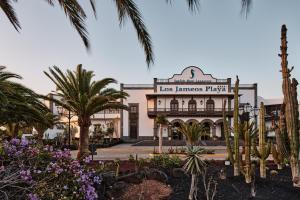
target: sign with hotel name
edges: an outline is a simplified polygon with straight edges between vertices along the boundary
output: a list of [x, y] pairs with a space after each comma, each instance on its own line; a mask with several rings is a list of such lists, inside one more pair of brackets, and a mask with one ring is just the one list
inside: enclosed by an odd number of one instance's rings
[[[184, 69], [181, 74], [175, 74], [170, 78], [165, 80], [167, 80], [168, 81], [163, 81], [163, 84], [159, 84], [159, 80], [157, 86], [157, 93], [170, 94], [228, 94], [228, 87], [227, 80], [225, 80], [224, 84], [219, 84], [217, 83], [221, 80], [215, 78], [210, 74], [205, 74], [200, 68], [193, 66], [191, 66]], [[196, 84], [194, 83], [199, 83], [200, 84]], [[167, 83], [172, 83], [170, 84]]]
[[186, 68], [180, 73], [182, 74], [174, 74], [170, 79], [169, 77], [168, 82], [210, 82], [217, 82], [217, 79], [215, 78], [210, 74], [204, 74], [202, 70], [200, 68], [193, 66], [191, 66]]
[[157, 93], [170, 94], [228, 94], [228, 85], [157, 85]]

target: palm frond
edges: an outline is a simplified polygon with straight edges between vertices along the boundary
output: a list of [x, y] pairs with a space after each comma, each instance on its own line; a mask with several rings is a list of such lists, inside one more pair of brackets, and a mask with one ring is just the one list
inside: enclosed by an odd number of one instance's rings
[[149, 67], [154, 61], [154, 57], [152, 49], [152, 45], [151, 38], [146, 27], [142, 18], [142, 16], [137, 6], [134, 2], [133, 0], [114, 0], [116, 4], [117, 10], [118, 12], [120, 25], [122, 25], [127, 17], [129, 17], [132, 22], [137, 34], [139, 42], [143, 46], [145, 55], [146, 55], [146, 62], [148, 66]]
[[69, 70], [65, 73], [55, 66], [49, 69], [49, 74], [48, 72], [44, 72], [56, 85], [58, 90], [56, 94], [62, 98], [58, 100], [53, 99], [54, 102], [71, 111], [77, 115], [79, 119], [84, 118], [90, 118], [90, 116], [98, 112], [106, 109], [113, 108], [126, 109], [126, 106], [122, 105], [118, 100], [122, 98], [126, 98], [128, 94], [108, 87], [109, 84], [117, 82], [111, 78], [105, 78], [96, 82], [91, 79], [94, 77], [94, 72], [83, 69], [82, 65], [78, 65], [75, 71]]
[[88, 34], [85, 23], [86, 17], [86, 15], [83, 9], [77, 0], [47, 0], [45, 1], [49, 3], [49, 5], [54, 6], [54, 1], [58, 1], [59, 4], [64, 11], [66, 15], [70, 20], [71, 23], [74, 27], [80, 36], [86, 48], [89, 49], [90, 45], [89, 43]]
[[203, 152], [205, 151], [201, 148], [197, 146], [189, 146], [187, 149], [187, 157], [184, 164], [183, 168], [187, 173], [194, 174], [199, 174], [201, 173], [203, 168], [207, 165], [205, 163], [201, 158], [201, 154], [205, 153]]
[[157, 124], [166, 125], [169, 123], [168, 120], [167, 120], [165, 115], [161, 114], [160, 114], [156, 116], [155, 121]]
[[253, 2], [252, 0], [242, 0], [241, 3], [242, 4], [241, 9], [241, 14], [243, 17], [244, 15], [246, 19], [247, 18], [249, 13], [250, 13], [250, 12]]
[[19, 21], [17, 17], [14, 9], [12, 5], [12, 1], [10, 0], [1, 0], [0, 3], [0, 7], [5, 14], [6, 16], [17, 31], [19, 32], [19, 28], [20, 30], [21, 28]]
[[[188, 7], [191, 12], [198, 11], [200, 8], [200, 0], [186, 0], [186, 1], [188, 5]], [[172, 4], [173, 0], [166, 0], [167, 3]]]
[[95, 0], [90, 0], [90, 3], [95, 17], [97, 18], [96, 4]]
[[178, 131], [184, 134], [186, 138], [189, 145], [195, 145], [201, 138], [201, 136], [205, 136], [206, 135], [206, 131], [203, 125], [201, 125], [197, 123], [193, 123], [191, 124], [187, 123], [183, 123], [178, 129]]

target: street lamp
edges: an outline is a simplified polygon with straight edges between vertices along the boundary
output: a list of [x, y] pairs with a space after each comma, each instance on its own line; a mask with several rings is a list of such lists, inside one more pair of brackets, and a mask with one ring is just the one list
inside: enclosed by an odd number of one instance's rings
[[[75, 116], [77, 115], [71, 114], [71, 111], [62, 107], [63, 106], [57, 106], [57, 110], [59, 115], [67, 118], [68, 120], [68, 138], [69, 142], [68, 143], [70, 149], [71, 141], [71, 119]], [[65, 110], [68, 110], [68, 114], [65, 113]]]

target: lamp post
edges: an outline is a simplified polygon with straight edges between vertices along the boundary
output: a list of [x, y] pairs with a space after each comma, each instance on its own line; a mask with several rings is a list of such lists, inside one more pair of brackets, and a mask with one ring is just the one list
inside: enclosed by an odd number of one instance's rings
[[68, 110], [68, 114], [65, 113], [65, 109], [61, 106], [57, 106], [57, 110], [59, 115], [62, 116], [66, 117], [68, 120], [68, 144], [70, 148], [71, 142], [71, 119], [75, 116], [77, 115], [72, 115], [70, 110]]

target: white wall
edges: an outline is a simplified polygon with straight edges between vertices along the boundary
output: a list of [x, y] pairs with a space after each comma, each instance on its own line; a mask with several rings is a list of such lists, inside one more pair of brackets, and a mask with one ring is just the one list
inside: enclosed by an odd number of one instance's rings
[[253, 106], [254, 108], [255, 102], [255, 90], [253, 89], [254, 90], [244, 89], [240, 89], [239, 92], [240, 95], [241, 93], [240, 99], [240, 103], [250, 103], [252, 107]]
[[[146, 94], [151, 94], [155, 91], [152, 89], [138, 89], [134, 90], [132, 89], [126, 90], [126, 88], [123, 90], [128, 93], [129, 97], [125, 100], [122, 102], [126, 105], [128, 105], [128, 103], [138, 103], [139, 105], [139, 131], [138, 136], [153, 136], [153, 130], [154, 120], [149, 118], [147, 112], [148, 114], [147, 105], [148, 105], [147, 101]], [[128, 119], [128, 113], [127, 111], [123, 111], [123, 136], [129, 136]]]

